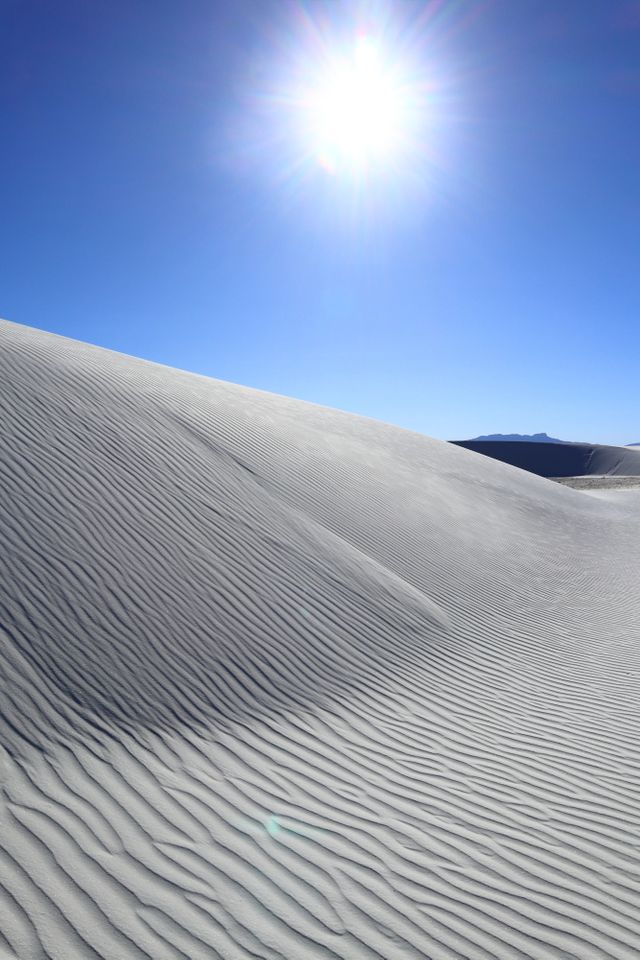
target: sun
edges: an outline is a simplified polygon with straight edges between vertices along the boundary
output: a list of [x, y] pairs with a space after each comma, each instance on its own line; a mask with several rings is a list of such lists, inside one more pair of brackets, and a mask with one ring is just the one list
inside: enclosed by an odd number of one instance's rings
[[325, 62], [314, 76], [305, 99], [306, 126], [312, 150], [318, 161], [329, 170], [345, 169], [358, 171], [385, 163], [399, 153], [408, 131], [409, 103], [404, 85], [393, 63], [386, 61], [373, 39], [361, 35], [357, 40], [351, 55]]
[[380, 216], [385, 209], [400, 213], [406, 200], [425, 191], [440, 159], [442, 102], [438, 63], [428, 51], [422, 26], [399, 19], [383, 9], [386, 0], [375, 0], [379, 15], [344, 22], [337, 3], [335, 16], [319, 17], [307, 13], [305, 4], [294, 4], [296, 15], [269, 50], [264, 62], [258, 60], [252, 82], [256, 84], [251, 94], [255, 108], [251, 115], [252, 145], [259, 160], [297, 200], [313, 188], [307, 195], [314, 202], [331, 198], [327, 211], [338, 209], [359, 221], [365, 216]]

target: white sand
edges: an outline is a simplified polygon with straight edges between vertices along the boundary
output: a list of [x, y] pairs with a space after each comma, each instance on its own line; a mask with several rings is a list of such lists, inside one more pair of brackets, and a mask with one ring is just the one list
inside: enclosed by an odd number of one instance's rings
[[591, 475], [582, 476], [551, 478], [556, 482], [573, 488], [587, 491], [611, 489], [618, 490], [640, 487], [640, 476], [619, 476], [603, 475], [601, 476]]
[[640, 496], [588, 496], [452, 445], [358, 417], [164, 368], [8, 323], [0, 323], [0, 736], [3, 776], [0, 845], [0, 957], [24, 960], [186, 960], [333, 960], [637, 958], [640, 941]]

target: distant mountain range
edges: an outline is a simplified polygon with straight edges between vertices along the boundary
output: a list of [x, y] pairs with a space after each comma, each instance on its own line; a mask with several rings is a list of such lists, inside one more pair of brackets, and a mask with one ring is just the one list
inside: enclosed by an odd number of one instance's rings
[[[507, 442], [511, 441], [541, 443], [569, 443], [574, 441], [566, 441], [551, 437], [542, 432], [531, 435], [513, 434], [499, 434], [483, 435], [472, 438], [472, 441], [502, 441]], [[625, 445], [628, 447], [640, 447], [640, 441], [632, 443]]]
[[562, 443], [569, 442], [548, 436], [546, 433], [537, 433], [532, 435], [510, 434], [496, 434], [479, 436], [471, 439], [475, 441], [520, 441], [544, 443]]

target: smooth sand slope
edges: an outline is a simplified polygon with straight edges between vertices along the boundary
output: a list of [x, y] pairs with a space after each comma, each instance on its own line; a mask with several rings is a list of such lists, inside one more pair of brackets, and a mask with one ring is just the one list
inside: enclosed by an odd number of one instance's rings
[[534, 443], [523, 441], [492, 441], [469, 440], [465, 441], [452, 441], [457, 445], [544, 477], [603, 476], [640, 476], [640, 451], [624, 447], [576, 443]]
[[355, 416], [175, 371], [7, 323], [0, 323], [0, 728], [3, 780], [0, 841], [0, 957], [24, 960], [193, 960], [331, 960], [637, 958], [640, 941], [640, 598], [640, 490], [598, 497], [574, 491], [452, 445]]

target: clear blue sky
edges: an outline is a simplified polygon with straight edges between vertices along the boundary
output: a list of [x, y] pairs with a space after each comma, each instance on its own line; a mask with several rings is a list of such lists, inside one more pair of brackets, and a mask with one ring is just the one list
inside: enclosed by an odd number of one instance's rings
[[[335, 1], [81, 0], [0, 0], [0, 316], [197, 372], [369, 415], [445, 439], [491, 432], [546, 432], [562, 438], [617, 443], [640, 441], [640, 3], [623, 0], [447, 0], [433, 4], [399, 0], [388, 9]], [[294, 63], [304, 62], [312, 26], [337, 42], [381, 15], [392, 46], [411, 51], [412, 67], [429, 86], [426, 132], [410, 167], [359, 186], [301, 157], [286, 108], [276, 96]]]

